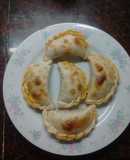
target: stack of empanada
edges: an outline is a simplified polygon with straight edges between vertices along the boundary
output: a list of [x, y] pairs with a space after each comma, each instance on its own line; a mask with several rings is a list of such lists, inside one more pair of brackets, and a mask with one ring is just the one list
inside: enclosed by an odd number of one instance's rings
[[[89, 44], [85, 36], [81, 33], [77, 31], [73, 30], [68, 30], [58, 34], [49, 39], [45, 46], [44, 55], [44, 59], [42, 63], [38, 64], [33, 64], [28, 67], [25, 72], [23, 79], [22, 85], [22, 89], [23, 95], [25, 99], [29, 106], [36, 109], [42, 110], [43, 115], [44, 123], [49, 133], [53, 134], [57, 139], [67, 141], [77, 140], [89, 134], [95, 126], [97, 117], [96, 111], [96, 107], [105, 103], [112, 97], [115, 92], [118, 85], [119, 78], [119, 74], [117, 69], [110, 59], [105, 57], [100, 54], [93, 54], [88, 51]], [[68, 59], [63, 61], [58, 62], [58, 66], [61, 80], [60, 87], [60, 92], [56, 103], [53, 102], [49, 96], [48, 85], [49, 74], [51, 69], [52, 64], [54, 60], [59, 58]], [[88, 82], [88, 78], [84, 71], [75, 64], [71, 62], [69, 62], [69, 56], [75, 57], [79, 57], [90, 64], [92, 72]]]

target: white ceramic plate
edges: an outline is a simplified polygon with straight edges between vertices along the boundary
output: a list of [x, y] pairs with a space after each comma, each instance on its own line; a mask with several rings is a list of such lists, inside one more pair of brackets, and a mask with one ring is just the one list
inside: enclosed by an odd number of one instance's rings
[[[34, 33], [26, 39], [24, 40], [10, 59], [5, 72], [3, 88], [4, 99], [6, 108], [9, 116], [11, 120], [19, 132], [29, 141], [36, 146], [42, 149], [56, 154], [65, 155], [79, 155], [91, 153], [100, 149], [106, 146], [115, 140], [125, 129], [128, 125], [130, 121], [130, 103], [129, 99], [130, 95], [130, 60], [126, 52], [120, 44], [113, 38], [108, 34], [96, 28], [86, 25], [74, 23], [63, 23], [50, 26], [42, 30], [40, 30]], [[119, 70], [120, 76], [120, 82], [117, 93], [114, 97], [108, 104], [103, 107], [97, 109], [98, 111], [98, 122], [95, 128], [91, 134], [87, 137], [78, 142], [68, 143], [61, 143], [54, 138], [49, 135], [47, 131], [44, 127], [41, 114], [36, 112], [27, 106], [27, 105], [23, 98], [21, 91], [21, 82], [24, 70], [28, 65], [32, 63], [36, 63], [42, 61], [43, 53], [43, 47], [48, 37], [67, 29], [75, 29], [83, 32], [86, 36], [92, 45], [94, 50], [107, 56], [110, 57], [117, 66]], [[53, 98], [55, 99], [58, 93], [59, 85], [59, 78], [57, 70], [55, 64], [51, 78], [51, 93]], [[89, 69], [87, 65], [83, 63], [78, 63], [84, 70]]]

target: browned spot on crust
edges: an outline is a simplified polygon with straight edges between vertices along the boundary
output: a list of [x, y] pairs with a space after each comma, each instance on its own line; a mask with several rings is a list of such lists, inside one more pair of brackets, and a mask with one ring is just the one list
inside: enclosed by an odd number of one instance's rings
[[78, 117], [72, 120], [68, 120], [63, 123], [62, 126], [63, 129], [69, 132], [71, 132], [75, 129], [82, 128], [86, 122], [87, 123], [88, 123], [86, 118], [84, 117], [81, 119], [79, 119]]
[[37, 85], [41, 85], [42, 82], [41, 81], [39, 77], [38, 76], [35, 80], [35, 84]]
[[102, 75], [96, 78], [96, 82], [98, 86], [101, 86], [104, 82], [106, 79], [107, 78], [105, 74]]
[[32, 92], [32, 97], [35, 99], [47, 98], [47, 93], [42, 89], [38, 89], [40, 90], [36, 90]]
[[62, 126], [64, 130], [68, 131], [72, 131], [76, 126], [76, 120], [69, 120], [65, 122], [65, 124], [64, 122]]
[[86, 42], [85, 41], [85, 40], [80, 37], [76, 36], [78, 37], [75, 37], [74, 42], [75, 40], [75, 44], [83, 48], [86, 48], [87, 46]]
[[103, 67], [99, 64], [95, 64], [97, 71], [99, 71], [99, 72], [103, 70]]
[[32, 94], [33, 98], [38, 99], [42, 98], [41, 97], [41, 91], [39, 89], [38, 91], [34, 91]]
[[64, 52], [65, 54], [69, 54], [71, 52], [70, 48], [69, 48], [65, 46], [64, 47]]

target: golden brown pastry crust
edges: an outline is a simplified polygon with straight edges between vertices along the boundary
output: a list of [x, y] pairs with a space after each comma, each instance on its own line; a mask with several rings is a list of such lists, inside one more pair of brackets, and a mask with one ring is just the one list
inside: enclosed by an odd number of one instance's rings
[[[58, 111], [50, 110], [51, 111], [44, 110], [43, 113], [44, 123], [49, 133], [55, 136], [58, 140], [67, 141], [73, 141], [78, 140], [88, 135], [92, 130], [95, 126], [96, 122], [96, 106], [94, 105], [92, 105], [87, 108], [87, 106], [85, 110], [81, 111], [82, 112], [80, 116], [82, 117], [79, 117], [78, 112], [79, 109], [80, 111], [80, 107], [78, 108], [76, 108], [77, 115], [74, 115], [72, 110], [56, 110]], [[66, 115], [66, 111], [68, 115], [69, 113], [69, 118], [67, 118], [67, 119], [61, 115], [60, 119], [57, 114], [61, 114], [57, 112], [64, 112], [65, 114], [64, 116]], [[55, 122], [56, 124], [56, 125], [54, 124]], [[72, 115], [71, 113], [72, 111]]]
[[87, 49], [89, 45], [87, 41], [85, 36], [82, 33], [75, 30], [66, 30], [66, 31], [59, 33], [48, 40], [48, 41], [45, 45], [45, 49], [44, 60], [48, 60], [49, 59], [53, 60], [57, 58], [67, 57], [69, 56], [73, 56], [80, 57], [84, 59], [87, 59], [88, 53], [87, 54]]
[[106, 57], [102, 55], [96, 54], [90, 54], [88, 58], [92, 68], [93, 76], [91, 80], [89, 89], [88, 90], [88, 94], [86, 99], [86, 103], [89, 104], [93, 104], [100, 105], [104, 103], [108, 102], [108, 100], [112, 97], [116, 90], [119, 82], [119, 73], [117, 67], [113, 64], [111, 60]]
[[47, 61], [49, 62], [43, 62], [39, 64], [33, 64], [28, 67], [25, 72], [22, 81], [22, 92], [24, 97], [26, 101], [29, 105], [31, 107], [37, 109], [41, 109], [39, 110], [50, 107], [51, 103], [50, 98], [49, 100], [48, 89], [48, 78], [51, 66], [51, 61]]
[[83, 71], [76, 65], [73, 63], [68, 62], [66, 61], [62, 61], [64, 62], [59, 62], [58, 64], [61, 77], [61, 85], [59, 94], [58, 103], [58, 108], [70, 108], [77, 105], [86, 98], [88, 89], [88, 82], [87, 77]]

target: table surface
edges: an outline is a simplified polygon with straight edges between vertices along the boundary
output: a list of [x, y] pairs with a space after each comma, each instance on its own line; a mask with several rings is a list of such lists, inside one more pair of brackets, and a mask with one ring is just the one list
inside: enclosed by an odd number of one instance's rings
[[[22, 41], [32, 33], [46, 26], [51, 25], [56, 23], [67, 22], [75, 22], [87, 24], [100, 28], [111, 34], [115, 38], [118, 40], [127, 51], [130, 56], [130, 1], [128, 0], [20, 0], [0, 0], [0, 11], [1, 15], [0, 26], [0, 159], [5, 160], [23, 160], [44, 159], [48, 160], [55, 159], [68, 159], [68, 157], [59, 156], [43, 151], [34, 146], [22, 137], [15, 128], [11, 122], [8, 116], [4, 106], [2, 90], [3, 77], [6, 64], [9, 58], [13, 53], [13, 49], [17, 47]], [[130, 159], [130, 126], [128, 126], [124, 133], [114, 142], [110, 145], [104, 149], [97, 152], [89, 155], [73, 157], [69, 157], [71, 159], [83, 159], [103, 160], [107, 160]]]

